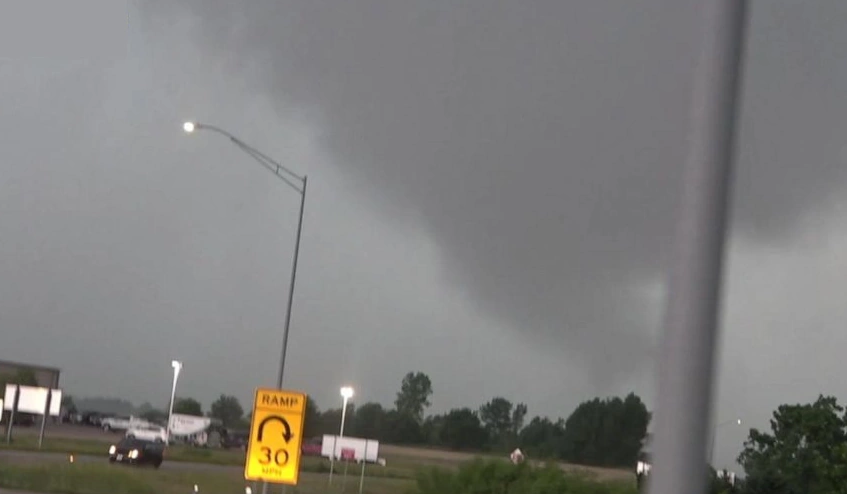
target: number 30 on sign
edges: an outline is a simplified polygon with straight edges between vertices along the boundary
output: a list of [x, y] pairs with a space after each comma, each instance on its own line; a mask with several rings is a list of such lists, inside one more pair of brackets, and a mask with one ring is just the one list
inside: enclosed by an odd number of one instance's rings
[[300, 392], [258, 388], [256, 394], [253, 409], [249, 442], [245, 465], [245, 479], [250, 480], [293, 485], [298, 482], [306, 398], [305, 394]]

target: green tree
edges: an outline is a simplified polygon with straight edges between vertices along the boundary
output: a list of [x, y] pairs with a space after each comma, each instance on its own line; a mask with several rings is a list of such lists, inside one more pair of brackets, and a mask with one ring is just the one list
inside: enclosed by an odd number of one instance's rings
[[384, 441], [389, 443], [398, 444], [420, 444], [424, 442], [425, 438], [421, 424], [414, 418], [407, 414], [401, 413], [396, 410], [392, 410], [386, 413], [385, 418]]
[[323, 432], [320, 428], [320, 411], [315, 401], [309, 396], [307, 396], [304, 420], [304, 437], [309, 438], [321, 435]]
[[511, 432], [513, 436], [517, 437], [524, 426], [524, 422], [528, 411], [527, 406], [523, 403], [518, 403], [514, 408], [512, 412], [512, 416], [511, 423], [512, 428]]
[[166, 424], [168, 420], [167, 413], [166, 411], [156, 409], [152, 408], [149, 408], [141, 411], [140, 416], [143, 419], [148, 421], [152, 423], [162, 424]]
[[421, 431], [424, 443], [427, 444], [438, 447], [443, 446], [442, 439], [442, 434], [446, 417], [444, 414], [428, 415], [421, 426]]
[[626, 398], [596, 399], [580, 404], [566, 421], [562, 447], [563, 459], [580, 464], [600, 466], [630, 467], [635, 464], [646, 430], [649, 419], [649, 414], [643, 402], [632, 392]]
[[487, 431], [492, 444], [499, 448], [511, 446], [507, 444], [512, 428], [512, 412], [513, 404], [508, 400], [502, 397], [496, 397], [479, 408], [479, 418]]
[[381, 439], [385, 425], [385, 418], [386, 412], [379, 403], [370, 402], [364, 404], [356, 409], [354, 415], [350, 421], [352, 428], [359, 437], [367, 439]]
[[74, 414], [78, 412], [76, 405], [72, 396], [70, 395], [63, 395], [61, 401], [61, 406], [64, 411], [69, 414]]
[[468, 408], [454, 409], [444, 416], [440, 429], [439, 440], [440, 444], [448, 447], [454, 450], [479, 450], [484, 448], [488, 440], [488, 433], [483, 426], [477, 414]]
[[408, 372], [401, 382], [401, 388], [397, 395], [395, 402], [395, 406], [398, 413], [409, 417], [416, 421], [419, 425], [423, 422], [425, 409], [432, 404], [429, 399], [433, 392], [431, 380], [427, 375], [421, 372]]
[[535, 417], [522, 429], [519, 435], [519, 446], [529, 455], [536, 458], [557, 459], [561, 459], [565, 458], [564, 442], [565, 428], [563, 419], [558, 419], [555, 423], [546, 417]]
[[210, 416], [219, 420], [223, 423], [224, 427], [230, 428], [239, 424], [244, 414], [244, 411], [238, 399], [234, 396], [221, 394], [219, 398], [210, 405]]
[[197, 416], [203, 416], [202, 405], [197, 400], [190, 398], [177, 397], [174, 401], [173, 411], [174, 413]]
[[[319, 425], [317, 428], [320, 434], [338, 435], [340, 431], [340, 427], [342, 419], [342, 407], [333, 409], [329, 409], [321, 413], [318, 421]], [[343, 417], [345, 421], [345, 436], [352, 436], [357, 434], [356, 427], [356, 416], [357, 412], [355, 404], [350, 400], [347, 405], [346, 416]]]
[[842, 494], [847, 493], [847, 420], [844, 415], [844, 409], [834, 397], [820, 396], [814, 403], [802, 405], [781, 405], [773, 414], [770, 433], [751, 429], [738, 460], [746, 472], [745, 493], [752, 494]]

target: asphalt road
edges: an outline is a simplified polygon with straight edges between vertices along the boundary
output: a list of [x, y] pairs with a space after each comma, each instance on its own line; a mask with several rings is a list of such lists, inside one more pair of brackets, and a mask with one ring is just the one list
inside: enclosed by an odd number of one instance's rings
[[[0, 451], [0, 459], [8, 459], [21, 462], [35, 463], [36, 462], [68, 462], [69, 458], [67, 454], [57, 453], [45, 453], [5, 450]], [[230, 466], [188, 462], [174, 461], [168, 461], [166, 456], [164, 462], [160, 468], [167, 470], [196, 471], [212, 471], [231, 470], [236, 472], [240, 472], [244, 469], [239, 466]], [[88, 463], [107, 462], [107, 457], [104, 453], [104, 456], [74, 455], [74, 462]], [[0, 494], [7, 494], [7, 493], [0, 491]]]

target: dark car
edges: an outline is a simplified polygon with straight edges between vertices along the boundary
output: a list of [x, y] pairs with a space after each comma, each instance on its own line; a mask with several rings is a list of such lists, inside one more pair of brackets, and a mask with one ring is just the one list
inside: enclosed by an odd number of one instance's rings
[[91, 411], [82, 413], [81, 422], [82, 424], [92, 426], [100, 427], [103, 414], [96, 412], [89, 412]]
[[109, 448], [109, 463], [127, 463], [137, 465], [151, 465], [157, 469], [162, 463], [164, 458], [164, 443], [142, 440], [134, 438], [125, 438]]
[[[14, 414], [13, 424], [20, 426], [28, 427], [32, 426], [36, 424], [36, 416], [28, 413], [18, 412]], [[7, 411], [6, 412], [0, 411], [0, 418], [3, 424], [7, 424], [12, 413]], [[0, 426], [0, 430], [4, 427]]]
[[225, 431], [221, 436], [220, 442], [222, 447], [226, 449], [236, 448], [246, 450], [248, 441], [249, 433], [244, 431]]

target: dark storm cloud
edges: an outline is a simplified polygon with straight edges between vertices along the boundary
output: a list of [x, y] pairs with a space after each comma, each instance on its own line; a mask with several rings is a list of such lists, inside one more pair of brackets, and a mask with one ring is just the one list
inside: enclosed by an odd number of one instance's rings
[[[150, 22], [166, 22], [168, 16], [195, 15], [194, 41], [211, 55], [223, 59], [232, 73], [269, 95], [281, 114], [302, 113], [321, 129], [321, 141], [341, 171], [355, 178], [385, 217], [395, 222], [422, 220], [441, 249], [444, 273], [486, 311], [497, 314], [521, 334], [542, 342], [559, 341], [569, 357], [585, 365], [601, 391], [648, 362], [658, 318], [644, 314], [633, 295], [646, 280], [661, 279], [670, 236], [680, 165], [683, 160], [693, 66], [696, 54], [698, 1], [473, 1], [379, 2], [374, 0], [225, 2], [200, 0], [181, 4], [154, 2]], [[753, 2], [735, 217], [736, 228], [767, 242], [787, 238], [794, 221], [820, 209], [844, 185], [841, 147], [847, 102], [837, 95], [845, 80], [844, 2], [831, 1], [800, 5], [789, 2]]]

